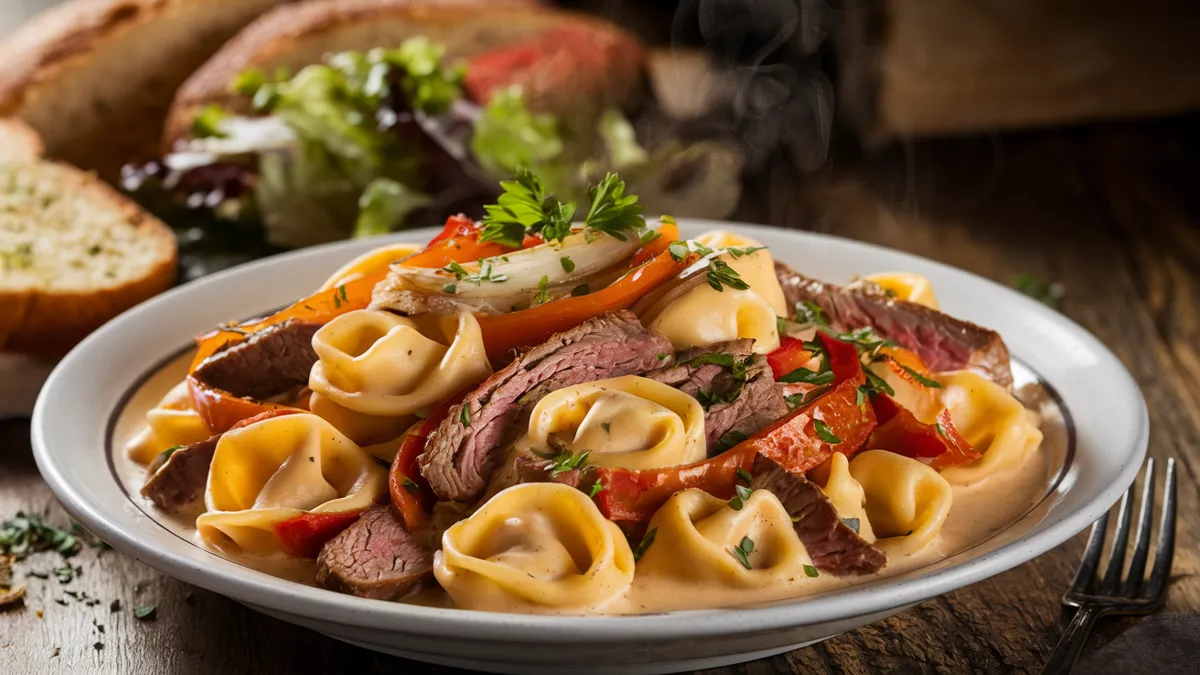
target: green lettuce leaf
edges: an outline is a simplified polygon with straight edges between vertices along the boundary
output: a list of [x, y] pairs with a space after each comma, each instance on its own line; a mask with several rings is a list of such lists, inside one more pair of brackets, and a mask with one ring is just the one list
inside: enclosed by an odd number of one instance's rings
[[402, 184], [387, 178], [378, 178], [370, 183], [360, 196], [358, 204], [359, 211], [353, 235], [355, 237], [369, 236], [387, 233], [405, 221], [410, 214], [429, 205], [433, 201], [428, 195], [411, 189]]
[[483, 112], [481, 119], [477, 122], [471, 144], [471, 151], [483, 169], [494, 177], [505, 178], [515, 176], [519, 168], [529, 169], [540, 175], [543, 180], [550, 182], [547, 170], [553, 161], [563, 153], [564, 146], [557, 119], [553, 115], [532, 113], [526, 106], [524, 96], [518, 87], [495, 92]]

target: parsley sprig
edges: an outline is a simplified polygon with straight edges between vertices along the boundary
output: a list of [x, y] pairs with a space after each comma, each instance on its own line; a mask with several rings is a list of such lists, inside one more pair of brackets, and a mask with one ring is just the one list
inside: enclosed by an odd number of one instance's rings
[[549, 475], [553, 477], [565, 473], [581, 469], [586, 466], [590, 455], [590, 451], [586, 451], [578, 455], [573, 454], [568, 450], [563, 450], [558, 454], [551, 458], [553, 462], [549, 468]]
[[78, 539], [71, 533], [46, 524], [37, 515], [18, 512], [15, 517], [0, 524], [0, 553], [10, 555], [19, 561], [31, 553], [46, 550], [52, 550], [64, 555], [74, 554], [79, 548]]
[[[552, 194], [548, 194], [540, 178], [527, 169], [518, 169], [514, 180], [500, 182], [503, 192], [494, 204], [485, 206], [485, 215], [479, 237], [480, 241], [493, 241], [519, 249], [526, 233], [537, 232], [548, 242], [562, 241], [571, 233], [576, 206], [573, 202], [560, 200]], [[646, 226], [637, 195], [626, 194], [626, 184], [616, 173], [608, 173], [600, 182], [590, 187], [588, 192], [589, 204], [583, 227], [593, 233], [605, 233], [624, 242], [630, 234], [639, 234]]]
[[754, 542], [750, 537], [746, 536], [741, 541], [738, 546], [729, 549], [731, 554], [746, 570], [751, 570], [752, 566], [748, 556], [754, 551]]

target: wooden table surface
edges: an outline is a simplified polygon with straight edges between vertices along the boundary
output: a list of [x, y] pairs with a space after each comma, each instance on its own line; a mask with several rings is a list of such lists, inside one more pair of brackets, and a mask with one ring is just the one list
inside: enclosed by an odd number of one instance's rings
[[[750, 220], [827, 232], [910, 251], [1007, 283], [1020, 271], [1064, 284], [1064, 312], [1103, 340], [1132, 372], [1146, 396], [1152, 420], [1151, 455], [1180, 457], [1180, 543], [1165, 611], [1200, 611], [1198, 470], [1200, 460], [1200, 118], [966, 140], [932, 142], [863, 159], [836, 155], [829, 169], [797, 188], [780, 171], [773, 194], [744, 215]], [[459, 672], [376, 654], [258, 614], [220, 596], [180, 583], [116, 552], [86, 548], [73, 559], [83, 576], [68, 584], [30, 578], [27, 608], [0, 613], [0, 673], [82, 672], [135, 673]], [[708, 671], [714, 673], [1020, 672], [1037, 670], [1065, 624], [1058, 597], [1069, 583], [1083, 544], [1078, 538], [1014, 570], [918, 606], [892, 618], [791, 653], [755, 663]], [[67, 518], [39, 477], [30, 455], [26, 421], [0, 424], [0, 519], [23, 509], [43, 513], [60, 526]], [[1116, 620], [1103, 623], [1091, 645], [1095, 648], [1131, 624]], [[20, 564], [19, 570], [50, 569], [58, 558], [43, 553]], [[136, 621], [133, 606], [156, 604], [156, 620]], [[69, 590], [99, 599], [91, 607], [64, 594]]]

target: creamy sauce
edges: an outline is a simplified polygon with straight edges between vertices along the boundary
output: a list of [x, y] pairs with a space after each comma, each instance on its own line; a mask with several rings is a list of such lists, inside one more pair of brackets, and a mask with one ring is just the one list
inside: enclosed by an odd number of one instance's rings
[[[716, 588], [708, 586], [699, 591], [695, 585], [658, 578], [650, 579], [636, 575], [626, 592], [601, 606], [584, 610], [589, 613], [627, 614], [750, 605], [782, 601], [802, 595], [828, 592], [925, 567], [987, 540], [1018, 520], [1045, 496], [1066, 458], [1069, 435], [1060, 411], [1044, 390], [1034, 383], [1030, 373], [1014, 363], [1018, 398], [1029, 408], [1040, 415], [1044, 442], [1019, 466], [969, 486], [953, 486], [953, 505], [939, 537], [915, 555], [889, 557], [888, 565], [876, 575], [840, 578], [827, 574], [801, 580], [802, 584], [768, 585], [758, 588]], [[145, 429], [145, 415], [185, 374], [192, 355], [189, 351], [153, 374], [132, 396], [116, 421], [111, 447], [114, 470], [133, 501], [166, 528], [195, 545], [203, 547], [194, 523], [196, 514], [168, 514], [156, 508], [140, 494], [146, 470], [131, 458], [125, 447]], [[316, 563], [281, 555], [266, 557], [213, 552], [239, 564], [298, 583], [313, 585]], [[415, 604], [450, 607], [449, 597], [438, 588], [428, 588], [405, 601]], [[512, 611], [530, 611], [513, 606]]]

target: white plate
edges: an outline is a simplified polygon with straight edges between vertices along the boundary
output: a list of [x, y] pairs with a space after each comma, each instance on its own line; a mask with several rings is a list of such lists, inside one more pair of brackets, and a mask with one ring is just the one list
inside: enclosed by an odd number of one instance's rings
[[[895, 251], [833, 237], [761, 227], [692, 221], [684, 224], [685, 235], [718, 226], [734, 227], [771, 245], [774, 256], [815, 277], [841, 282], [855, 274], [903, 270], [927, 275], [948, 312], [1000, 331], [1014, 355], [1017, 377], [1041, 379], [1057, 396], [1074, 427], [1065, 468], [1040, 504], [1013, 525], [980, 544], [929, 567], [834, 593], [760, 608], [693, 611], [629, 617], [547, 617], [441, 609], [355, 598], [301, 585], [244, 568], [184, 541], [146, 515], [122, 490], [106, 453], [111, 423], [126, 396], [156, 366], [186, 345], [192, 336], [228, 319], [252, 316], [293, 301], [354, 256], [388, 240], [346, 242], [308, 249], [250, 264], [180, 287], [125, 313], [85, 340], [61, 362], [43, 389], [33, 417], [32, 441], [40, 471], [70, 513], [115, 548], [179, 579], [228, 596], [268, 614], [368, 648], [432, 662], [503, 672], [591, 672], [652, 673], [711, 667], [773, 655], [882, 619], [911, 605], [1008, 570], [1064, 542], [1102, 514], [1134, 479], [1147, 449], [1148, 419], [1143, 399], [1128, 372], [1098, 340], [1065, 317], [1012, 290], [951, 267]], [[404, 240], [425, 241], [433, 232], [406, 232]]]

